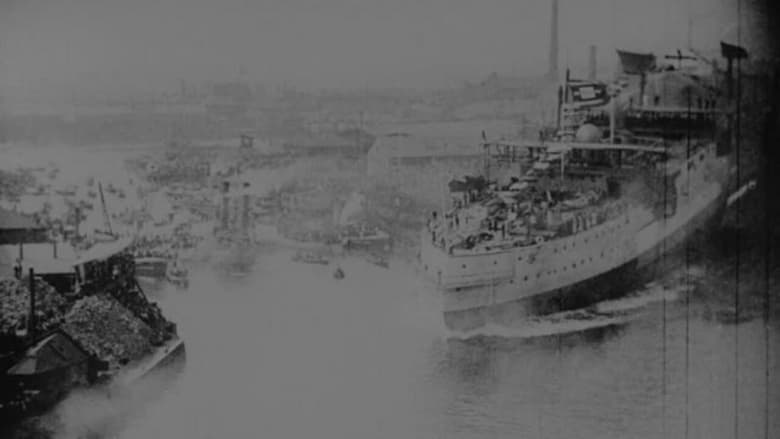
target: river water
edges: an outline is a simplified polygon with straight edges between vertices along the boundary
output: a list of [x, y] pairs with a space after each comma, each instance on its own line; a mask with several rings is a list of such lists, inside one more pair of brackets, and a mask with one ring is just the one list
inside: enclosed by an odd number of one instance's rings
[[[765, 424], [766, 413], [780, 413], [777, 379], [780, 365], [773, 351], [767, 369], [764, 326], [761, 319], [735, 326], [717, 324], [698, 317], [696, 302], [687, 309], [683, 301], [662, 294], [666, 301], [647, 301], [629, 325], [595, 334], [554, 337], [544, 342], [522, 342], [519, 335], [462, 341], [446, 336], [435, 295], [421, 286], [412, 271], [402, 268], [386, 270], [361, 261], [342, 261], [346, 279], [334, 280], [331, 266], [291, 264], [289, 251], [263, 255], [250, 277], [226, 279], [207, 269], [193, 271], [189, 291], [166, 290], [154, 293], [187, 342], [187, 370], [158, 398], [137, 407], [116, 437], [125, 438], [475, 438], [560, 438], [581, 437], [616, 438], [749, 438], [780, 437], [780, 424], [776, 415]], [[770, 370], [770, 395], [766, 393], [766, 370]], [[776, 345], [777, 331], [770, 328], [772, 346]]]
[[[60, 419], [53, 437], [60, 439], [80, 437], [95, 421], [121, 413], [127, 418], [109, 437], [193, 439], [240, 438], [540, 438], [779, 438], [780, 417], [766, 415], [780, 412], [780, 368], [777, 327], [766, 328], [760, 318], [740, 325], [722, 325], [702, 318], [700, 299], [686, 308], [683, 295], [654, 286], [638, 292], [640, 299], [623, 303], [638, 308], [631, 322], [619, 328], [526, 342], [527, 331], [491, 330], [493, 336], [462, 341], [445, 333], [436, 294], [422, 286], [413, 270], [394, 263], [389, 271], [358, 260], [341, 262], [347, 277], [339, 281], [332, 277], [333, 266], [291, 264], [289, 251], [276, 251], [261, 255], [253, 273], [245, 278], [226, 278], [207, 268], [192, 269], [190, 289], [149, 291], [179, 328], [188, 348], [186, 370], [171, 383], [155, 383], [163, 392], [156, 399], [125, 402], [74, 394], [53, 414]], [[543, 323], [530, 333], [561, 333], [583, 322]]]

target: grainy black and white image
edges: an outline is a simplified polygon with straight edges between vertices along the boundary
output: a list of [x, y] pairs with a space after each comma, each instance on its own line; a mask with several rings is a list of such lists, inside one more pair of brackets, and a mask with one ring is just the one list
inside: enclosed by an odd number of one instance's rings
[[780, 197], [776, 151], [780, 146], [780, 58], [776, 47], [778, 18], [774, 0], [0, 0], [0, 439], [214, 439], [233, 438], [316, 439], [507, 438], [771, 439], [780, 437]]

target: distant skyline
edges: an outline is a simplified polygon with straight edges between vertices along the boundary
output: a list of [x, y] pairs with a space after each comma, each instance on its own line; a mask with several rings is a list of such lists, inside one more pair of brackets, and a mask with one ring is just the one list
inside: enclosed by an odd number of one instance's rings
[[[483, 78], [491, 72], [527, 76], [544, 74], [548, 66], [550, 0], [270, 0], [260, 1], [238, 0], [1, 0], [0, 5], [0, 96], [12, 98], [40, 96], [63, 97], [92, 93], [130, 94], [142, 91], [176, 90], [179, 78], [190, 82], [237, 79], [242, 69], [246, 79], [276, 86], [284, 83], [301, 88], [427, 88], [454, 85]], [[704, 49], [714, 48], [730, 27], [735, 34], [736, 0], [560, 0], [559, 70], [563, 72], [568, 64], [575, 71], [586, 71], [589, 44], [599, 45], [599, 65], [612, 61], [614, 45], [630, 50], [663, 51], [686, 47], [689, 9], [694, 20], [693, 44]]]

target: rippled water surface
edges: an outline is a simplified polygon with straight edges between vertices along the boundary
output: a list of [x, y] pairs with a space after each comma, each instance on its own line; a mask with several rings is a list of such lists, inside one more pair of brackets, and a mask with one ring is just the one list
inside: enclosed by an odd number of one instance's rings
[[[736, 426], [740, 437], [765, 437], [765, 354], [763, 322], [758, 320], [738, 326], [722, 326], [693, 317], [689, 321], [687, 375], [685, 306], [679, 301], [667, 301], [665, 323], [662, 302], [648, 303], [641, 317], [621, 329], [531, 343], [505, 337], [486, 339], [478, 343], [458, 341], [444, 336], [435, 296], [418, 285], [413, 273], [400, 269], [388, 271], [360, 261], [344, 261], [345, 280], [334, 280], [331, 266], [291, 265], [288, 252], [261, 256], [255, 272], [247, 278], [221, 278], [208, 270], [194, 271], [190, 291], [168, 290], [156, 293], [168, 314], [178, 322], [189, 352], [186, 371], [163, 396], [138, 408], [119, 436], [125, 438], [223, 438], [227, 437], [320, 438], [478, 437], [495, 438], [566, 438], [570, 437], [639, 438], [684, 437], [687, 427], [688, 437], [733, 438]], [[770, 413], [778, 413], [778, 392], [770, 394]], [[780, 427], [773, 418], [768, 437], [777, 437]], [[778, 375], [777, 355], [771, 357], [772, 380]], [[739, 381], [735, 384], [737, 333]]]

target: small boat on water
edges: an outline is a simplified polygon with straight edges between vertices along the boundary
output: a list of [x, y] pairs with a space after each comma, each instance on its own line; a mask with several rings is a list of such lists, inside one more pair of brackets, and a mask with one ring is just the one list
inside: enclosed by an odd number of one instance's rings
[[233, 266], [228, 268], [226, 272], [228, 276], [235, 278], [243, 278], [247, 276], [252, 273], [251, 268], [247, 266]]
[[330, 261], [323, 255], [312, 251], [308, 251], [298, 250], [292, 259], [293, 261], [303, 263], [313, 264], [328, 265]]
[[188, 276], [189, 272], [186, 268], [182, 267], [174, 261], [174, 263], [170, 264], [167, 270], [166, 275], [166, 280], [170, 283], [178, 287], [183, 288], [188, 288], [189, 284]]
[[334, 273], [334, 278], [340, 280], [344, 278], [345, 276], [344, 272], [340, 267], [336, 269]]
[[388, 269], [389, 267], [389, 263], [387, 259], [385, 257], [376, 255], [368, 255], [370, 256], [366, 259], [373, 264], [382, 268]]
[[368, 228], [364, 227], [359, 229], [350, 228], [340, 234], [341, 245], [346, 250], [364, 249], [374, 250], [389, 251], [392, 245], [390, 236], [385, 232], [376, 228]]
[[748, 322], [754, 319], [755, 315], [753, 313], [742, 310], [738, 311], [734, 309], [728, 308], [726, 309], [722, 309], [715, 312], [713, 318], [719, 323], [729, 325], [736, 325]]
[[136, 270], [136, 277], [155, 280], [165, 279], [168, 271], [168, 262], [167, 258], [152, 256], [135, 258]]

